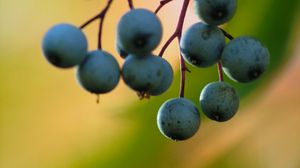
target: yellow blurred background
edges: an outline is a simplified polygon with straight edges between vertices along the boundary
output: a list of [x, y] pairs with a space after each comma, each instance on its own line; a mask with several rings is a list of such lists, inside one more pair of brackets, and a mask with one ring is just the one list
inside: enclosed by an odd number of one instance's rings
[[[46, 62], [41, 51], [41, 41], [45, 32], [56, 23], [65, 22], [79, 25], [99, 12], [106, 5], [106, 0], [0, 0], [0, 145], [0, 168], [69, 168], [124, 167], [199, 168], [208, 167], [289, 168], [300, 168], [300, 35], [299, 12], [300, 6], [297, 0], [278, 1], [264, 0], [258, 2], [249, 0], [239, 1], [239, 7], [235, 18], [225, 28], [235, 36], [248, 33], [262, 39], [270, 48], [272, 63], [271, 67], [263, 79], [248, 87], [239, 86], [239, 90], [244, 93], [239, 113], [227, 123], [218, 123], [204, 119], [198, 134], [188, 141], [175, 143], [162, 136], [156, 127], [155, 119], [158, 107], [166, 100], [177, 95], [179, 81], [175, 81], [171, 91], [158, 98], [152, 98], [148, 101], [139, 101], [135, 93], [127, 88], [122, 80], [116, 89], [108, 94], [100, 96], [100, 103], [96, 104], [96, 96], [87, 93], [77, 84], [74, 69], [63, 70], [55, 68]], [[118, 20], [128, 9], [127, 2], [123, 0], [115, 0], [106, 18], [103, 37], [103, 48], [115, 55], [115, 31]], [[192, 99], [198, 105], [197, 97], [204, 84], [217, 77], [215, 67], [206, 70], [192, 70], [192, 74], [187, 76], [187, 97]], [[158, 14], [164, 24], [164, 36], [162, 44], [174, 30], [182, 1], [175, 0]], [[89, 40], [89, 50], [95, 50], [97, 45], [97, 21], [84, 30]], [[178, 45], [175, 41], [165, 54], [175, 70], [178, 71]], [[154, 10], [160, 1], [134, 1], [136, 6]], [[191, 4], [186, 19], [185, 28], [198, 21]], [[121, 66], [123, 61], [117, 56]], [[281, 30], [280, 26], [289, 28]], [[196, 83], [201, 80], [201, 85]], [[157, 54], [161, 46], [155, 52]]]

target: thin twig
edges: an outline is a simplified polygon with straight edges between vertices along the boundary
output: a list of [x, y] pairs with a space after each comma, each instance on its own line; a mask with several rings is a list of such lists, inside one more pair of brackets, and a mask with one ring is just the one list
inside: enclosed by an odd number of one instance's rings
[[128, 0], [128, 3], [129, 7], [131, 10], [135, 8], [134, 7], [132, 0]]
[[[180, 14], [176, 29], [175, 30], [174, 32], [164, 45], [161, 50], [159, 54], [159, 56], [161, 56], [162, 57], [165, 51], [171, 43], [175, 38], [178, 38], [178, 42], [180, 43], [181, 36], [186, 13], [190, 0], [184, 0], [182, 8]], [[185, 72], [188, 71], [189, 71], [186, 67], [185, 62], [181, 53], [180, 54], [180, 66], [181, 76], [180, 93], [180, 97], [184, 97], [185, 79]], [[161, 1], [161, 5], [163, 2], [167, 2], [168, 0], [164, 1]], [[159, 9], [162, 7], [158, 8]]]
[[161, 0], [160, 3], [160, 4], [155, 11], [155, 14], [157, 14], [163, 6], [164, 6], [170, 2], [174, 0]]
[[224, 81], [223, 76], [222, 66], [221, 61], [218, 61], [217, 66], [218, 64], [218, 69], [219, 81], [222, 82]]
[[225, 37], [226, 37], [230, 40], [233, 40], [235, 38], [223, 29], [222, 28], [218, 28], [221, 30]]
[[79, 28], [82, 29], [84, 28], [96, 20], [99, 19], [103, 18], [105, 15], [113, 0], [108, 0], [106, 7], [98, 14], [93, 17], [81, 25]]

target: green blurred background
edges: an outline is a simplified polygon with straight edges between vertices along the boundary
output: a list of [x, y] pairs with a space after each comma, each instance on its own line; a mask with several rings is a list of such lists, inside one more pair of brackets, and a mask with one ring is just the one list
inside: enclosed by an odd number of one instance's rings
[[[0, 131], [0, 168], [117, 168], [121, 167], [170, 168], [233, 168], [237, 167], [250, 168], [300, 168], [300, 162], [300, 27], [300, 0], [262, 0], [258, 1], [248, 0], [238, 1], [238, 10], [233, 20], [223, 27], [234, 36], [245, 35], [255, 36], [267, 45], [271, 54], [271, 66], [261, 79], [250, 84], [236, 84], [231, 82], [238, 90], [241, 97], [241, 106], [237, 115], [227, 123], [217, 123], [209, 120], [202, 115], [202, 124], [198, 133], [188, 141], [180, 142], [173, 142], [162, 136], [156, 127], [156, 114], [159, 107], [164, 101], [178, 95], [179, 80], [178, 71], [178, 45], [175, 41], [164, 55], [172, 64], [177, 74], [171, 89], [163, 95], [149, 100], [139, 101], [135, 93], [127, 88], [122, 81], [114, 91], [100, 97], [100, 104], [96, 104], [96, 97], [84, 91], [76, 82], [74, 70], [63, 70], [55, 68], [48, 64], [41, 53], [41, 40], [48, 28], [57, 23], [67, 22], [79, 25], [98, 12], [105, 4], [106, 0], [0, 0]], [[193, 72], [187, 75], [186, 97], [198, 104], [198, 96], [205, 84], [217, 80], [216, 66], [206, 69], [197, 69], [189, 67]], [[104, 49], [116, 55], [114, 44], [116, 24], [122, 14], [129, 9], [125, 0], [115, 0], [106, 18], [103, 37]], [[159, 13], [164, 26], [164, 35], [163, 44], [175, 28], [182, 1], [175, 0]], [[91, 51], [97, 46], [97, 22], [84, 30], [88, 37]], [[154, 10], [160, 1], [145, 0], [141, 1], [135, 0], [136, 7], [143, 7]], [[186, 19], [185, 28], [198, 21], [191, 4]], [[124, 61], [119, 59], [121, 65]]]

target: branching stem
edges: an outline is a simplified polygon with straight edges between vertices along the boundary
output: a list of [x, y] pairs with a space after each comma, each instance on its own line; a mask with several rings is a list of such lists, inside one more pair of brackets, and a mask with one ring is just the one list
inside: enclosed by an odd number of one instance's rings
[[[176, 29], [174, 32], [164, 45], [161, 50], [159, 54], [159, 56], [161, 56], [162, 57], [165, 51], [174, 39], [177, 38], [180, 45], [181, 34], [182, 36], [182, 30], [185, 18], [186, 13], [190, 0], [184, 0], [182, 8], [180, 14]], [[181, 74], [180, 93], [180, 97], [184, 97], [185, 81], [185, 72], [188, 71], [186, 67], [185, 62], [183, 58], [182, 54], [180, 54], [180, 70]], [[172, 0], [162, 0], [160, 6], [164, 6], [167, 3], [171, 1]], [[160, 7], [157, 10], [158, 12], [161, 7]]]
[[112, 0], [108, 0], [106, 5], [104, 9], [98, 14], [87, 21], [78, 28], [82, 29], [84, 28], [93, 22], [98, 19], [100, 19], [99, 27], [98, 40], [98, 49], [101, 50], [102, 48], [102, 41], [101, 43], [102, 37], [102, 33], [104, 20], [107, 12], [110, 7], [112, 2], [114, 1]]
[[155, 14], [157, 14], [163, 6], [164, 6], [170, 2], [174, 0], [161, 0], [160, 3], [160, 4], [155, 11]]

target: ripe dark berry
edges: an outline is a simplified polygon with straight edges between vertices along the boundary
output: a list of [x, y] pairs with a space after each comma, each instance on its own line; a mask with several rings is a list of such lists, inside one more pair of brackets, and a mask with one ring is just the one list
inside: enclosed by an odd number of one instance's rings
[[224, 72], [233, 80], [239, 82], [245, 83], [250, 82], [258, 78], [264, 73], [268, 66], [269, 62], [269, 51], [261, 42], [256, 39], [247, 36], [243, 36], [237, 38], [233, 40], [228, 44], [225, 47], [222, 53], [221, 60], [223, 67]]
[[63, 24], [58, 24], [49, 29], [45, 35], [43, 40], [42, 47], [44, 55], [49, 62], [53, 65], [57, 67], [64, 68], [69, 68], [79, 64], [83, 61], [87, 53], [87, 41], [85, 36], [81, 30], [74, 26], [66, 23], [61, 23]]
[[237, 4], [236, 0], [195, 0], [195, 5], [196, 13], [202, 20], [208, 24], [213, 25], [220, 25], [229, 21], [234, 15], [236, 11], [237, 5]]
[[89, 53], [88, 54], [86, 58], [79, 66], [77, 70], [77, 77], [78, 81], [83, 88], [92, 93], [99, 94], [107, 93], [108, 92], [114, 89], [117, 85], [119, 81], [120, 77], [120, 69], [118, 63], [112, 55], [104, 51], [97, 50]]
[[122, 17], [118, 24], [117, 31], [117, 42], [123, 50], [128, 53], [133, 54], [137, 56], [141, 56], [149, 54], [157, 47], [161, 40], [162, 36], [162, 26], [160, 21], [158, 17], [152, 12], [146, 9], [133, 9], [128, 12], [124, 15]]
[[163, 135], [173, 140], [184, 140], [188, 139], [194, 135], [198, 130], [200, 125], [200, 117], [199, 112], [195, 105], [190, 101], [184, 98], [172, 98], [174, 99], [170, 99], [163, 104], [161, 106], [158, 112], [157, 119], [157, 124], [160, 131]]
[[143, 57], [139, 57], [134, 55], [128, 55], [128, 56], [125, 60], [122, 70], [122, 75], [123, 79], [126, 84], [127, 85], [134, 90], [140, 92], [147, 92], [159, 86], [163, 78], [163, 67], [162, 62], [160, 57], [152, 55], [148, 55]]
[[223, 49], [225, 45], [225, 38], [223, 34], [220, 29], [214, 26], [208, 25], [204, 23], [199, 22], [191, 26], [183, 35], [180, 42], [180, 48], [185, 60], [192, 65], [199, 67], [207, 67], [212, 65], [216, 63], [219, 59], [221, 55]]
[[227, 83], [223, 82], [212, 82], [205, 86], [201, 93], [200, 98], [200, 105], [202, 110], [207, 117], [211, 119], [216, 121], [223, 122], [228, 120], [232, 118], [236, 113], [238, 109], [239, 103], [239, 98], [235, 90], [232, 86]]

